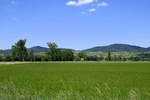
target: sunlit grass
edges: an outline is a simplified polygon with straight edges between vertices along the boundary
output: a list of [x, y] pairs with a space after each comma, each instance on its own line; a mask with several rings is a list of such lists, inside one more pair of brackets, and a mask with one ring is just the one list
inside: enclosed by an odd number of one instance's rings
[[93, 63], [78, 63], [74, 62], [74, 63], [69, 62], [67, 63], [41, 63], [7, 64], [0, 64], [0, 99], [3, 100], [149, 100], [150, 98], [150, 63]]

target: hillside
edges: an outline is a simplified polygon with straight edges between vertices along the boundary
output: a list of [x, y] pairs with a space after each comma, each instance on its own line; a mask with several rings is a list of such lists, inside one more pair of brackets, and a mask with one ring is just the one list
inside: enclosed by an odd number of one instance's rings
[[99, 46], [84, 50], [82, 51], [87, 52], [109, 52], [107, 51], [114, 52], [149, 52], [150, 50], [150, 48], [146, 48], [132, 45], [122, 44], [111, 44], [113, 45], [103, 46]]
[[[48, 48], [39, 46], [35, 46], [27, 49], [29, 50], [27, 51], [31, 51], [31, 50], [36, 53], [44, 52], [48, 51]], [[5, 50], [0, 50], [0, 54], [11, 54], [11, 50], [9, 49]], [[59, 48], [62, 50], [66, 50], [68, 48]], [[72, 49], [68, 49], [73, 51], [75, 50]]]
[[[103, 46], [99, 46], [83, 50], [80, 51], [87, 52], [110, 52], [108, 51], [113, 52], [150, 52], [150, 47], [148, 48], [146, 48], [138, 46], [131, 45], [125, 44], [111, 44], [113, 45]], [[32, 50], [36, 53], [45, 52], [49, 49], [48, 48], [39, 46], [35, 46], [27, 49], [30, 51]], [[0, 54], [10, 54], [11, 52], [11, 50], [9, 49], [7, 50], [0, 50]], [[62, 50], [66, 50], [66, 48], [59, 48]], [[69, 50], [76, 51], [72, 49], [71, 49]]]
[[48, 51], [48, 48], [39, 46], [34, 46], [36, 47], [32, 47], [27, 50], [31, 51], [31, 50], [37, 53], [40, 52], [44, 52]]

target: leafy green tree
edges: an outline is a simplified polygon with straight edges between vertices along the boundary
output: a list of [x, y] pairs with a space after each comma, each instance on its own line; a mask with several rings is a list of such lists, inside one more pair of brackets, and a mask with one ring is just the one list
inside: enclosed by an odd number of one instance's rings
[[49, 47], [49, 51], [47, 52], [47, 56], [48, 55], [50, 60], [53, 61], [61, 61], [61, 50], [59, 49], [57, 44], [53, 42], [51, 43], [47, 43], [48, 47]]
[[86, 60], [87, 56], [86, 53], [83, 52], [79, 52], [77, 55], [78, 58], [79, 56], [80, 60], [82, 59]]
[[43, 61], [49, 61], [48, 56], [44, 55], [41, 55], [42, 62]]
[[80, 60], [82, 59], [77, 56], [75, 56], [74, 59], [76, 61], [82, 61]]
[[73, 54], [72, 50], [63, 50], [61, 53], [62, 61], [73, 61], [74, 59], [74, 52]]
[[25, 46], [26, 42], [26, 40], [19, 40], [16, 44], [12, 46], [12, 56], [14, 60], [25, 61], [26, 59], [28, 54], [27, 49]]
[[89, 61], [98, 61], [99, 59], [99, 57], [95, 55], [93, 56], [87, 56], [86, 60]]
[[127, 59], [128, 58], [124, 57], [123, 56], [122, 61], [127, 61]]
[[34, 58], [35, 56], [34, 61], [42, 61], [42, 57], [39, 55], [35, 55]]
[[34, 52], [35, 51], [31, 50], [29, 52], [28, 50], [28, 55], [27, 60], [30, 61], [35, 61], [35, 57]]
[[12, 61], [12, 56], [10, 55], [5, 55], [4, 59], [2, 60], [5, 61]]
[[99, 62], [100, 61], [104, 60], [104, 56], [100, 55], [98, 58]]

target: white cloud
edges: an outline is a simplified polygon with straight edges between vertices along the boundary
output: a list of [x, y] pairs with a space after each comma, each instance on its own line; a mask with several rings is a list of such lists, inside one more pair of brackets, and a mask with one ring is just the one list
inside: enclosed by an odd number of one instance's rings
[[[109, 6], [109, 3], [103, 1], [99, 2], [101, 0], [71, 0], [65, 4], [68, 6], [78, 6], [76, 7], [84, 5], [89, 5], [90, 10], [89, 8], [88, 10], [87, 8], [83, 11], [79, 13], [83, 14], [91, 14], [92, 12], [96, 12], [98, 8], [99, 10], [100, 7], [104, 7]], [[91, 9], [91, 7], [92, 7], [92, 8]]]
[[66, 5], [71, 6], [72, 6], [76, 5], [76, 1], [70, 1], [66, 3]]
[[97, 2], [97, 0], [80, 0], [76, 1], [70, 1], [66, 3], [66, 5], [71, 6], [79, 6], [89, 4], [95, 2]]
[[94, 12], [98, 9], [92, 8], [87, 10], [89, 11], [87, 12]]
[[106, 2], [102, 2], [98, 4], [99, 8], [101, 5], [101, 7], [108, 6], [110, 5]]

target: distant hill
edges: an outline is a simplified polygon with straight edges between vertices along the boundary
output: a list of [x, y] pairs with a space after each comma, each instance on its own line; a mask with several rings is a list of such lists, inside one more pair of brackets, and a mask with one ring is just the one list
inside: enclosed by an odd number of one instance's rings
[[93, 48], [87, 49], [82, 51], [87, 52], [109, 52], [107, 51], [114, 52], [150, 52], [150, 48], [146, 48], [132, 45], [122, 44], [111, 44], [113, 45], [103, 46], [98, 46]]
[[27, 50], [31, 51], [31, 50], [37, 53], [40, 52], [44, 52], [48, 51], [48, 48], [39, 46], [34, 46], [36, 47], [32, 47]]
[[[107, 51], [114, 52], [150, 52], [150, 47], [148, 48], [146, 48], [138, 46], [131, 45], [125, 44], [111, 44], [113, 45], [103, 46], [99, 46], [84, 50], [82, 50], [80, 51], [87, 52], [109, 52]], [[48, 51], [48, 48], [39, 46], [35, 46], [27, 49], [30, 51], [32, 50], [36, 53], [44, 52]], [[11, 54], [11, 50], [9, 49], [7, 50], [0, 50], [0, 54]], [[66, 50], [66, 48], [59, 48], [62, 50]], [[76, 51], [72, 49], [71, 49], [69, 50]]]
[[[49, 50], [49, 48], [39, 46], [35, 46], [35, 47], [30, 48], [27, 50], [32, 50], [37, 53], [40, 52], [45, 52]], [[68, 48], [59, 48], [62, 50], [66, 50]], [[72, 49], [68, 49], [73, 51], [75, 50]]]
[[[27, 49], [29, 50], [27, 51], [31, 51], [31, 50], [36, 53], [44, 52], [48, 51], [49, 48], [39, 46], [35, 46]], [[7, 50], [0, 50], [0, 54], [11, 54], [11, 50], [9, 49]], [[59, 48], [62, 50], [66, 50], [66, 48]], [[74, 51], [76, 50], [70, 49], [68, 49]]]

